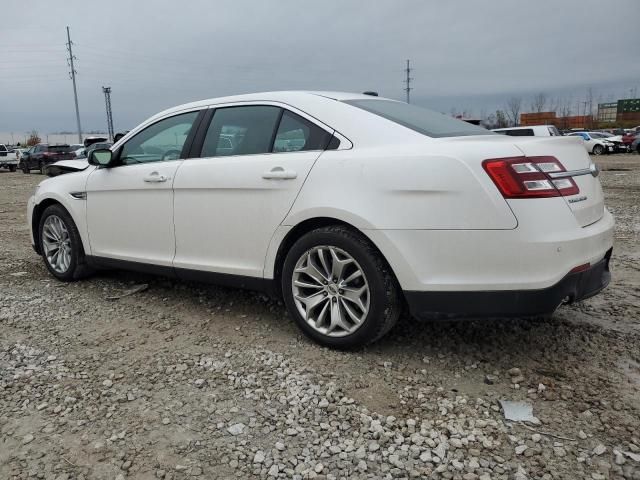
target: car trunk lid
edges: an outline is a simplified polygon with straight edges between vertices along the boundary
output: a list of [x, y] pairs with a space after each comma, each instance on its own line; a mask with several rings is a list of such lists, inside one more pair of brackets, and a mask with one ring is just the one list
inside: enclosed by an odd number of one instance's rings
[[547, 174], [553, 179], [566, 178], [571, 178], [579, 188], [579, 192], [573, 195], [563, 196], [564, 200], [581, 226], [586, 226], [596, 222], [604, 215], [604, 198], [599, 180], [597, 177], [599, 172], [596, 166], [592, 163], [579, 138], [569, 137], [525, 137], [513, 139], [515, 146], [527, 157], [543, 157], [548, 156], [556, 158], [567, 171]]

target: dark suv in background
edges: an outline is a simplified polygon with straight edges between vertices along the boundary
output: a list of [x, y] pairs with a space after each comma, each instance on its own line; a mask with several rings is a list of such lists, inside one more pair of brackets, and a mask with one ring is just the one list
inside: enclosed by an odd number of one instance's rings
[[33, 170], [40, 170], [41, 173], [45, 174], [45, 168], [48, 164], [56, 162], [60, 160], [74, 159], [75, 155], [69, 145], [59, 145], [37, 144], [28, 152], [24, 152], [21, 157], [19, 168], [26, 174]]

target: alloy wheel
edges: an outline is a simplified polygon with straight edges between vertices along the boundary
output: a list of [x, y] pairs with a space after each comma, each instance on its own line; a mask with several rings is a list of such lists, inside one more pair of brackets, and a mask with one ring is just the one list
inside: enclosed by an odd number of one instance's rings
[[298, 260], [293, 271], [292, 290], [295, 304], [299, 313], [312, 328], [322, 334], [332, 337], [342, 337], [353, 333], [364, 323], [369, 312], [370, 302], [370, 289], [364, 272], [354, 258], [342, 249], [332, 246], [316, 246], [305, 252]]
[[42, 241], [45, 258], [52, 269], [56, 272], [62, 274], [68, 270], [71, 263], [71, 256], [72, 250], [69, 232], [65, 224], [60, 217], [51, 214], [45, 221], [43, 225], [42, 236]]

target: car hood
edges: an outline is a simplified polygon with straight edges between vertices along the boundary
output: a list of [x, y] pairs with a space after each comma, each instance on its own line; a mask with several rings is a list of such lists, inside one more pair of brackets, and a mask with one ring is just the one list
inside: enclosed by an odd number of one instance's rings
[[74, 160], [63, 160], [50, 164], [45, 167], [46, 174], [51, 177], [67, 173], [82, 171], [86, 169], [90, 166], [86, 159], [76, 159]]

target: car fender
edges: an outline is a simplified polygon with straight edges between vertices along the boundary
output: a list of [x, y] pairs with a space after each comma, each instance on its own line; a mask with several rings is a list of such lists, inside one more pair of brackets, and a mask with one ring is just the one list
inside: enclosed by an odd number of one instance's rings
[[91, 251], [86, 220], [86, 184], [89, 173], [95, 168], [88, 168], [80, 172], [50, 178], [43, 181], [39, 184], [33, 199], [33, 210], [29, 221], [32, 227], [34, 234], [37, 230], [38, 226], [33, 224], [33, 214], [44, 202], [53, 201], [59, 203], [68, 211], [74, 222], [80, 235], [86, 255], [90, 255]]

